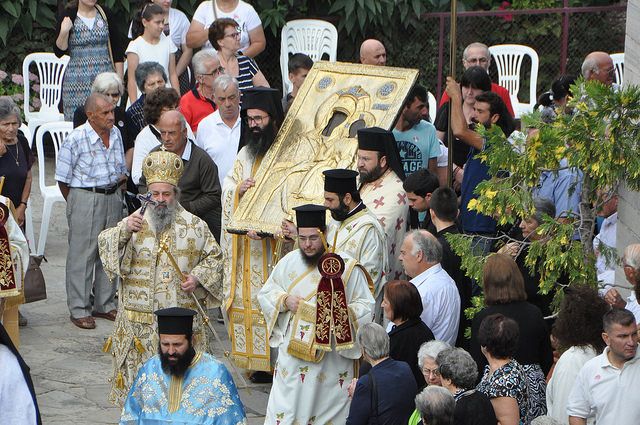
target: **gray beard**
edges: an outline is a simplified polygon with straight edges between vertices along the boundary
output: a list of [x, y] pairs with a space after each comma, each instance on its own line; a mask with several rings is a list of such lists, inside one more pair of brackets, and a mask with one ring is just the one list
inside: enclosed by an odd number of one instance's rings
[[171, 205], [166, 205], [166, 207], [158, 206], [150, 206], [149, 210], [152, 220], [155, 232], [159, 234], [167, 228], [175, 221], [176, 212], [176, 208], [175, 204]]

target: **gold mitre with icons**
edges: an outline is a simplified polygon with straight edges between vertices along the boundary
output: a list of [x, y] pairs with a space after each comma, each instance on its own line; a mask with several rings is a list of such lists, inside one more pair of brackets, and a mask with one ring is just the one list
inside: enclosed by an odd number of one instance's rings
[[177, 187], [178, 182], [184, 171], [183, 159], [174, 153], [162, 149], [157, 151], [152, 152], [146, 156], [143, 162], [142, 170], [147, 186], [154, 183], [167, 183]]

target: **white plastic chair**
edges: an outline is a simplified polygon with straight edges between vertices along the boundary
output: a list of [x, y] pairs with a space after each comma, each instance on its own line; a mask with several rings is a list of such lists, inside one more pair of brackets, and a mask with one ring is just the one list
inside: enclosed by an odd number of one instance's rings
[[[537, 99], [536, 89], [539, 64], [538, 53], [528, 46], [512, 44], [506, 44], [504, 45], [495, 45], [488, 48], [492, 55], [498, 71], [499, 84], [507, 89], [510, 94], [515, 115], [517, 119], [524, 114], [532, 112]], [[518, 96], [521, 79], [521, 67], [524, 56], [529, 56], [531, 61], [529, 93], [529, 102], [525, 103], [519, 101]]]
[[615, 72], [615, 83], [622, 86], [624, 79], [624, 53], [615, 53], [610, 55], [614, 64]]
[[[33, 135], [38, 126], [48, 122], [64, 120], [64, 116], [59, 112], [58, 108], [62, 95], [62, 83], [66, 67], [69, 61], [69, 56], [57, 57], [52, 53], [38, 52], [40, 53], [32, 53], [26, 56], [23, 62], [24, 95], [25, 103], [24, 114], [30, 130]], [[36, 64], [38, 77], [39, 77], [41, 106], [39, 111], [35, 112], [30, 111], [28, 106], [30, 97], [29, 68], [32, 63]]]
[[38, 160], [39, 174], [38, 178], [40, 191], [43, 201], [42, 219], [37, 248], [36, 255], [44, 255], [44, 250], [46, 242], [52, 208], [53, 204], [57, 202], [65, 202], [56, 182], [51, 185], [47, 185], [45, 179], [46, 174], [45, 163], [44, 145], [43, 141], [46, 133], [50, 134], [53, 141], [55, 155], [55, 159], [57, 159], [60, 146], [66, 137], [73, 129], [73, 122], [61, 121], [63, 122], [53, 122], [42, 124], [38, 129], [35, 137]]
[[[33, 251], [35, 247], [35, 239], [33, 226], [32, 211], [31, 213], [32, 207], [30, 202], [28, 202], [28, 205], [25, 211], [25, 231], [30, 250]], [[33, 141], [32, 134], [28, 126], [22, 123], [20, 129], [28, 141], [31, 148]]]
[[435, 97], [430, 91], [427, 93], [428, 101], [428, 110], [430, 121], [432, 124], [436, 122], [435, 121], [437, 110], [437, 102]]
[[337, 29], [334, 25], [326, 21], [310, 19], [302, 19], [287, 22], [281, 32], [281, 51], [280, 62], [283, 85], [283, 97], [291, 91], [292, 87], [291, 83], [288, 78], [288, 70], [289, 54], [302, 53], [307, 54], [314, 61], [320, 60], [325, 53], [329, 56], [329, 61], [336, 61], [338, 37]]

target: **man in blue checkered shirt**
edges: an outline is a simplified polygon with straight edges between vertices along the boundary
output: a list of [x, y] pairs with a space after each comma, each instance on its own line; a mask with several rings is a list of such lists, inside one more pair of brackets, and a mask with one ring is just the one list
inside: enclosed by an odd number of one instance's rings
[[[127, 172], [121, 135], [114, 123], [113, 103], [107, 97], [98, 93], [92, 93], [86, 101], [85, 108], [88, 119], [86, 123], [73, 130], [61, 145], [56, 166], [56, 179], [67, 204], [67, 214], [69, 229], [69, 247], [66, 265], [66, 281], [67, 299], [71, 321], [77, 326], [84, 329], [96, 328], [94, 317], [99, 317], [114, 321], [116, 315], [115, 292], [116, 287], [109, 282], [104, 272], [98, 253], [98, 235], [104, 229], [115, 226], [122, 217], [123, 208], [121, 187], [126, 181]], [[93, 307], [90, 297], [93, 288]]]

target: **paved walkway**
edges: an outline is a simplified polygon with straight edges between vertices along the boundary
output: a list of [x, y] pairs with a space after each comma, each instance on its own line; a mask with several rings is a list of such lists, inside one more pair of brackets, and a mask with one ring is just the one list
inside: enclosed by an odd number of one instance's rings
[[[50, 425], [67, 424], [83, 425], [96, 424], [115, 424], [119, 421], [120, 409], [113, 406], [107, 400], [109, 389], [108, 377], [111, 369], [111, 357], [101, 351], [104, 342], [110, 333], [113, 322], [96, 318], [97, 326], [96, 330], [83, 330], [76, 327], [70, 322], [66, 303], [65, 280], [65, 266], [67, 250], [67, 224], [65, 214], [65, 204], [59, 203], [54, 206], [48, 234], [45, 255], [48, 261], [41, 266], [47, 285], [47, 300], [21, 306], [21, 311], [29, 320], [28, 326], [21, 329], [21, 352], [30, 367], [44, 424]], [[241, 389], [240, 393], [251, 425], [263, 424], [268, 396], [269, 386], [261, 385], [251, 385], [250, 389]], [[34, 227], [37, 239], [39, 233], [42, 203], [38, 187], [38, 172], [36, 163], [33, 172], [34, 180], [30, 204], [33, 208]], [[216, 324], [216, 330], [228, 347], [227, 333], [223, 325]], [[47, 158], [47, 181], [52, 183], [53, 159]], [[214, 354], [220, 359], [225, 357], [217, 346]]]

